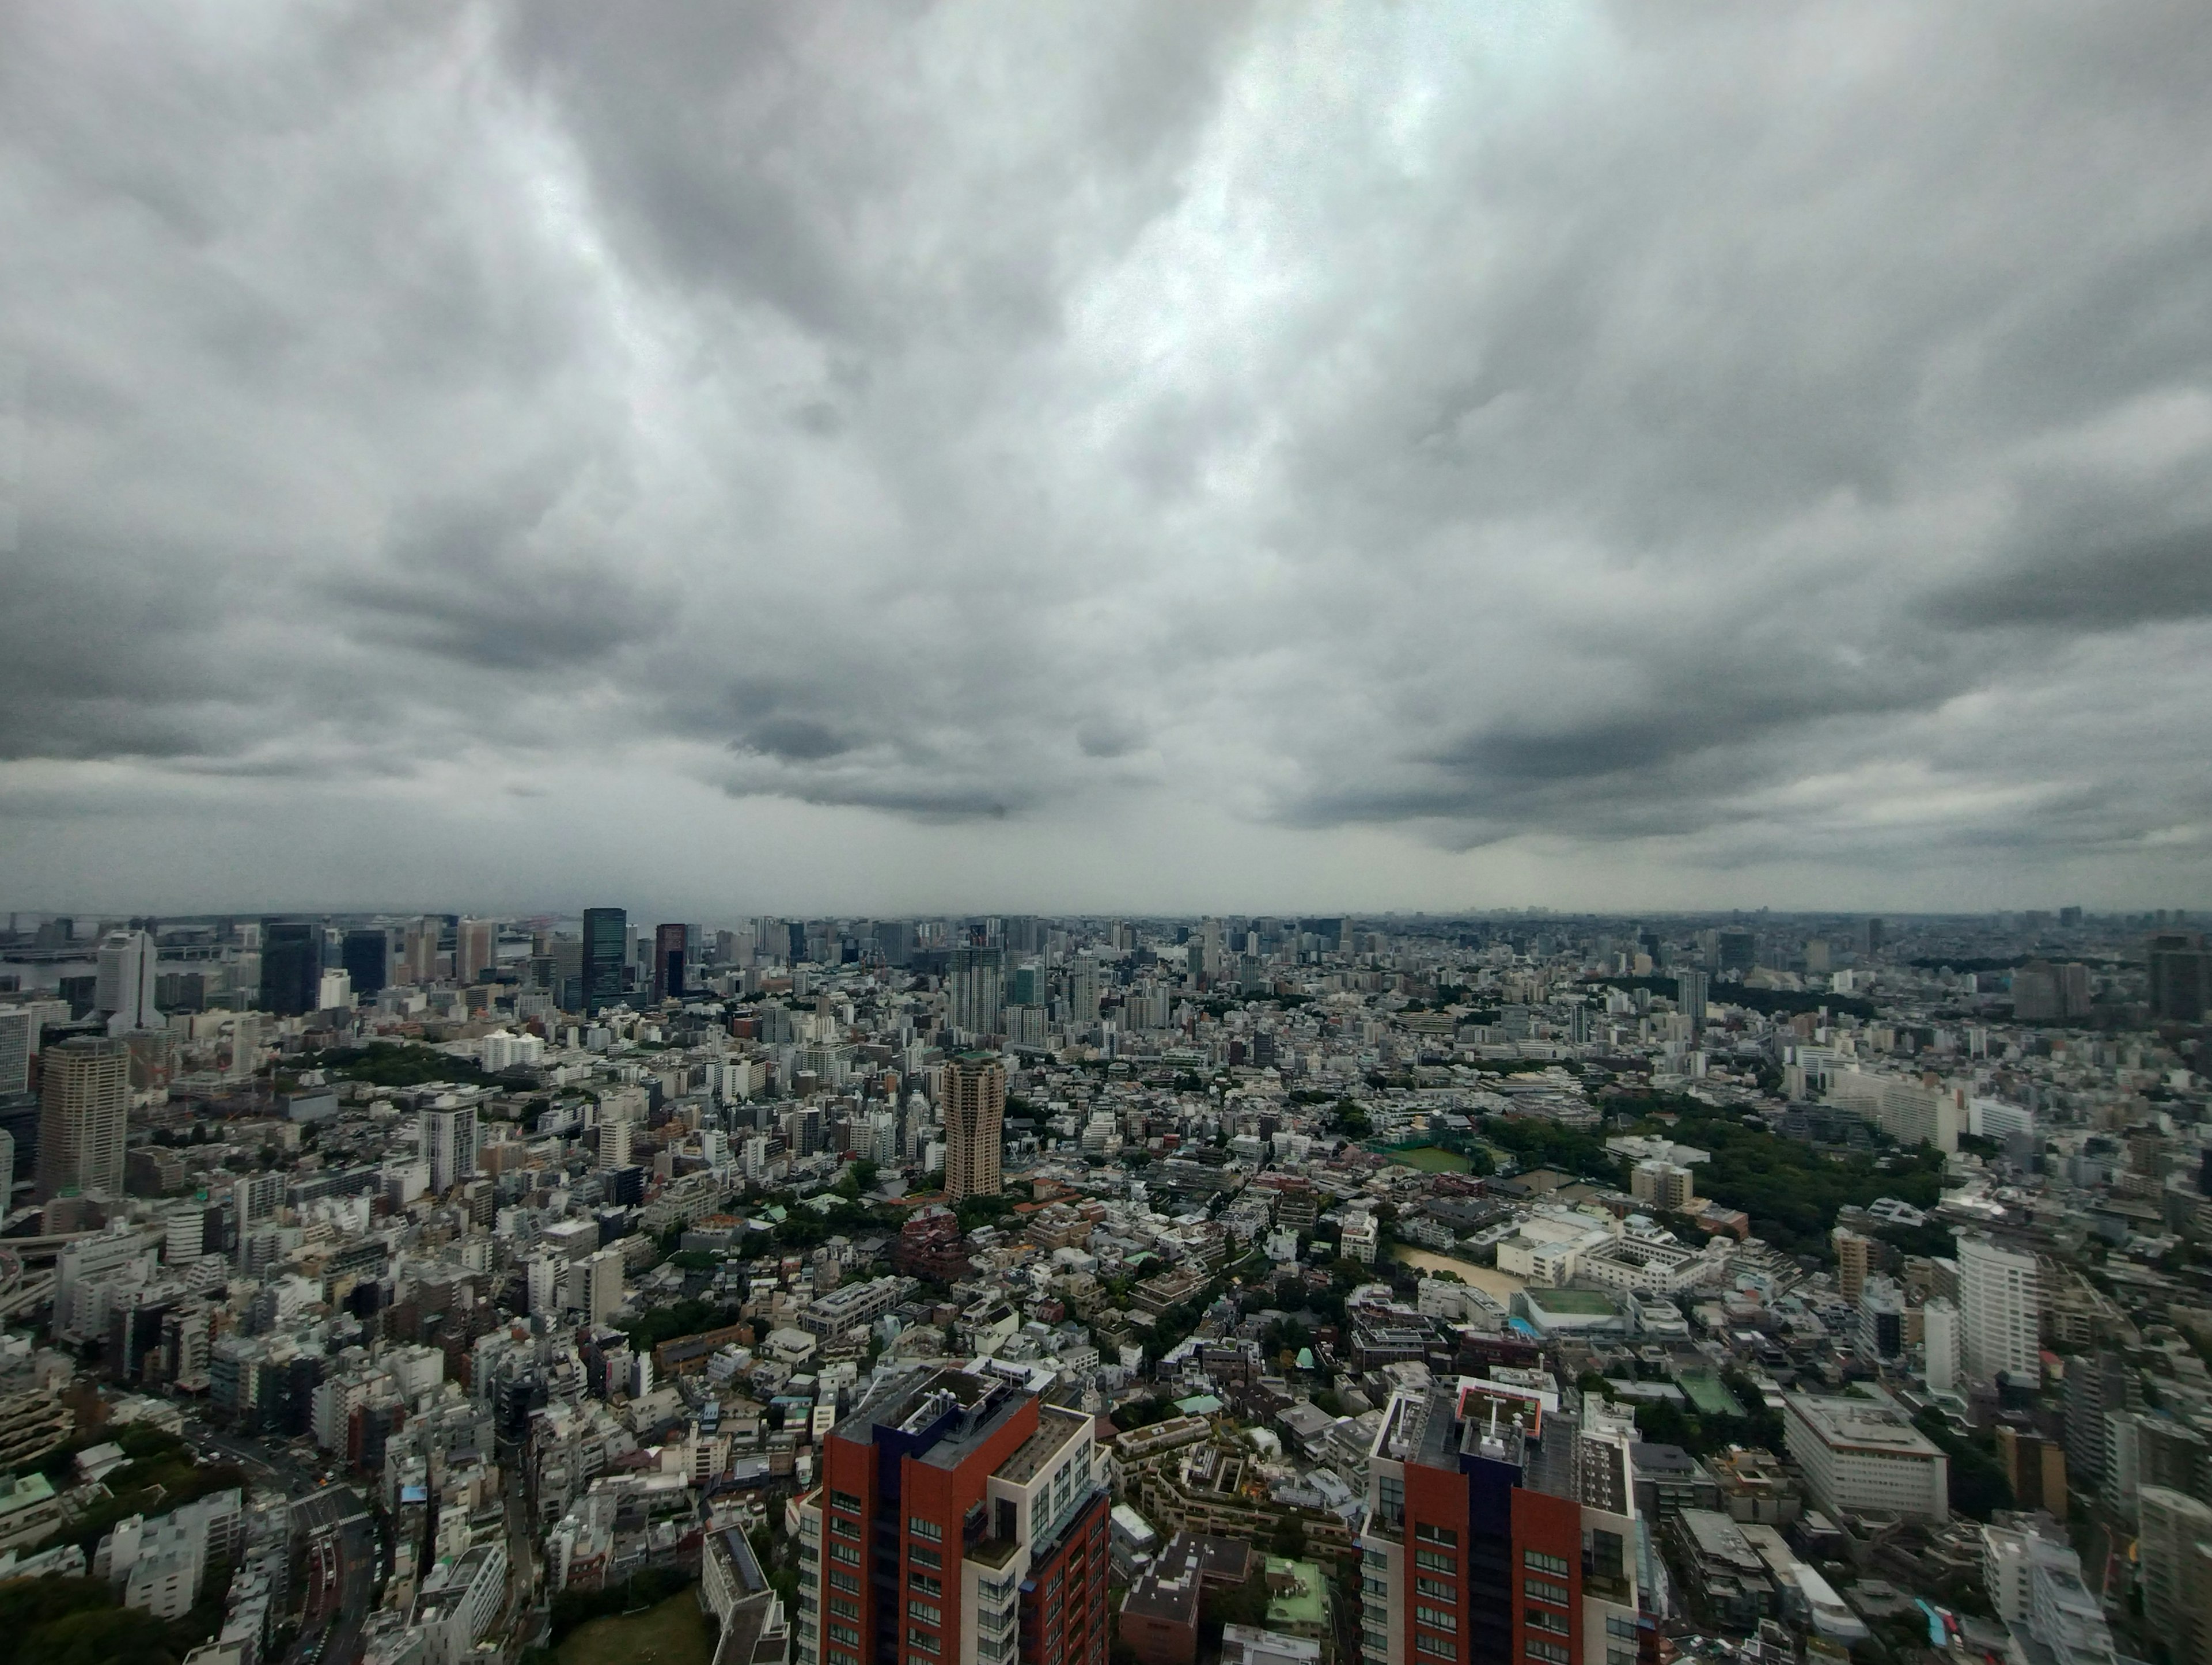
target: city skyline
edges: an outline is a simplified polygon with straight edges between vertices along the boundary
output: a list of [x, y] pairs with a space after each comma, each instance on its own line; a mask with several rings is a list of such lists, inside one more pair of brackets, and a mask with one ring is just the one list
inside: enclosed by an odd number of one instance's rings
[[2058, 893], [2099, 908], [2191, 905], [2212, 875], [2211, 319], [2201, 304], [2203, 33], [2185, 7], [2099, 15], [1989, 3], [1689, 15], [1634, 6], [1320, 10], [664, 7], [621, 27], [574, 4], [353, 19], [343, 10], [30, 9], [0, 27], [0, 890], [26, 907], [181, 909], [437, 904], [507, 911], [637, 883], [647, 910], [823, 909], [1802, 906], [1976, 909]]

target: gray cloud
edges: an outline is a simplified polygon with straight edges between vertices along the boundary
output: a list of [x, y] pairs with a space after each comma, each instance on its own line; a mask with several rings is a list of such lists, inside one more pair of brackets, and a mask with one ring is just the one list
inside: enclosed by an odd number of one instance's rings
[[[1962, 864], [2148, 891], [2207, 877], [2212, 822], [2200, 763], [2212, 726], [2212, 199], [2202, 19], [2179, 3], [2091, 15], [2052, 3], [1758, 9], [1596, 3], [1518, 16], [1462, 9], [1117, 8], [481, 4], [197, 12], [98, 1], [0, 9], [0, 346], [24, 366], [21, 534], [0, 617], [0, 815], [56, 827], [139, 792], [189, 823], [204, 783], [402, 812], [413, 830], [384, 891], [433, 881], [484, 794], [557, 798], [580, 848], [624, 849], [634, 770], [720, 805], [731, 845], [782, 827], [787, 859], [869, 869], [965, 823], [1053, 868], [1067, 826], [1128, 817], [1290, 851], [1395, 829], [1410, 872], [1434, 851], [1520, 851], [1566, 883], [1668, 871], [1947, 887]], [[1297, 869], [1299, 887], [1353, 883], [1357, 848]]]

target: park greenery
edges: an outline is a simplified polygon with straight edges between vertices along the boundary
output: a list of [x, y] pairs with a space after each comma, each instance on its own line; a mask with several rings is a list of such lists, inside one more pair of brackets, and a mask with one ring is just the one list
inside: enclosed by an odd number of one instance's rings
[[296, 1066], [300, 1071], [319, 1068], [331, 1076], [386, 1087], [405, 1088], [435, 1083], [479, 1083], [489, 1079], [476, 1063], [419, 1044], [375, 1041], [359, 1048], [334, 1049], [301, 1056]]

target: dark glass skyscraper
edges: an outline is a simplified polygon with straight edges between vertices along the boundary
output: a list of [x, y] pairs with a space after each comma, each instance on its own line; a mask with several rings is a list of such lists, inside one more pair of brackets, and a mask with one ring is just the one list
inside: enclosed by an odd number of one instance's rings
[[582, 918], [583, 936], [581, 969], [583, 1008], [586, 1014], [595, 1014], [605, 1007], [621, 1003], [623, 993], [623, 969], [627, 950], [627, 911], [618, 908], [586, 908]]
[[356, 997], [374, 996], [387, 984], [391, 952], [390, 933], [380, 927], [348, 930], [342, 944], [343, 967], [349, 976], [352, 991]]
[[686, 925], [679, 923], [664, 923], [656, 927], [653, 965], [653, 997], [657, 1001], [671, 998], [682, 998], [685, 993], [685, 964], [688, 935]]
[[320, 987], [322, 928], [317, 922], [303, 920], [268, 920], [263, 924], [260, 968], [260, 1006], [264, 1010], [278, 1016], [296, 1016], [315, 1009]]

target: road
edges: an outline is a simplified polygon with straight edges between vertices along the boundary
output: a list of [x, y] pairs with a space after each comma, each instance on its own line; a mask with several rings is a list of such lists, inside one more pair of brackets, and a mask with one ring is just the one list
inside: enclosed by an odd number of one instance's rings
[[293, 1500], [296, 1528], [305, 1539], [304, 1589], [305, 1611], [299, 1638], [283, 1665], [355, 1665], [361, 1656], [362, 1629], [373, 1605], [378, 1575], [374, 1525], [360, 1495], [349, 1486], [326, 1484], [327, 1458], [293, 1443], [218, 1431], [190, 1418], [182, 1429], [187, 1442], [204, 1461], [234, 1462], [245, 1470], [251, 1486]]
[[375, 1548], [372, 1522], [358, 1495], [349, 1487], [332, 1486], [297, 1501], [295, 1513], [307, 1540], [305, 1564], [305, 1613], [299, 1638], [284, 1665], [354, 1665], [361, 1658], [362, 1632], [373, 1600], [375, 1578]]

